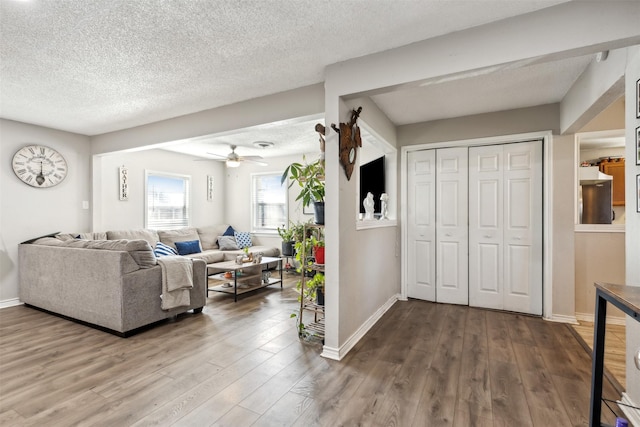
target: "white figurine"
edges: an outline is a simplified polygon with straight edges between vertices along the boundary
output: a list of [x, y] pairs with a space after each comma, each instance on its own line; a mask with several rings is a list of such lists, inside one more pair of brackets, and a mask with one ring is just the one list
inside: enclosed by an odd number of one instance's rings
[[388, 219], [387, 214], [388, 216], [388, 200], [389, 198], [387, 193], [382, 193], [380, 197], [381, 203], [381, 215], [379, 219], [382, 220]]
[[368, 192], [366, 197], [363, 202], [364, 209], [365, 211], [364, 220], [373, 220], [374, 218], [374, 200], [372, 192]]

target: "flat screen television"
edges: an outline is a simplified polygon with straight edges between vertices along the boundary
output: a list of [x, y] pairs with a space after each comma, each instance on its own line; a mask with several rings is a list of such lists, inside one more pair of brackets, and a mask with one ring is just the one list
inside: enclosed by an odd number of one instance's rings
[[385, 155], [379, 158], [360, 166], [360, 213], [365, 213], [362, 202], [369, 191], [374, 195], [374, 212], [376, 217], [379, 217], [381, 208], [380, 195], [386, 192], [385, 185]]

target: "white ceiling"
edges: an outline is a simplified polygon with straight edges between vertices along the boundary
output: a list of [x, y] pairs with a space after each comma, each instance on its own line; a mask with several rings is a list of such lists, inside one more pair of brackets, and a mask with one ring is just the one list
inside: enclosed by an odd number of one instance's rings
[[[564, 0], [443, 1], [439, 0], [272, 0], [207, 0], [95, 0], [35, 1], [0, 0], [0, 117], [88, 135], [112, 132], [324, 81], [323, 72], [327, 65], [559, 4]], [[592, 58], [584, 57], [500, 70], [483, 75], [430, 84], [417, 88], [376, 95], [371, 97], [396, 125], [558, 102]], [[208, 151], [226, 156], [229, 144], [239, 145], [238, 154], [269, 156], [316, 150], [318, 137], [312, 128], [319, 118], [300, 123], [284, 123], [190, 141], [171, 148], [200, 156]], [[274, 141], [277, 148], [261, 151], [251, 145], [256, 140]]]

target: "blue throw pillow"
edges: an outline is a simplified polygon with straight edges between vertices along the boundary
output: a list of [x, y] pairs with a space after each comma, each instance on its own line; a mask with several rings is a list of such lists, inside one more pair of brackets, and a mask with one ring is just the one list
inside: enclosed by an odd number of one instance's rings
[[228, 226], [228, 227], [224, 233], [221, 235], [226, 236], [234, 236], [235, 231], [232, 226]]
[[252, 245], [252, 241], [251, 236], [249, 232], [236, 232], [234, 233], [237, 245], [240, 249], [243, 249], [247, 247], [251, 247]]
[[176, 247], [179, 255], [185, 255], [197, 253], [201, 252], [200, 244], [199, 240], [192, 240], [194, 241], [189, 241], [175, 242]]
[[178, 254], [176, 250], [172, 247], [168, 245], [161, 242], [157, 242], [154, 251], [156, 257], [169, 256], [173, 256]]

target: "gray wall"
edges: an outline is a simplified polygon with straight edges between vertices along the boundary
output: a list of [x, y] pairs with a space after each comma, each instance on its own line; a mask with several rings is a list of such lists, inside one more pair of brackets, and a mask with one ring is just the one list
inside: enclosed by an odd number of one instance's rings
[[[82, 201], [91, 201], [90, 148], [89, 137], [50, 129], [8, 120], [0, 119], [0, 192], [2, 201], [0, 205], [0, 307], [17, 303], [18, 292], [17, 255], [19, 243], [28, 239], [58, 231], [67, 232], [84, 232], [90, 230], [91, 210], [82, 208]], [[21, 147], [32, 144], [39, 144], [48, 146], [57, 150], [65, 157], [68, 168], [68, 176], [56, 187], [38, 189], [24, 184], [14, 174], [11, 165], [13, 156]]]

